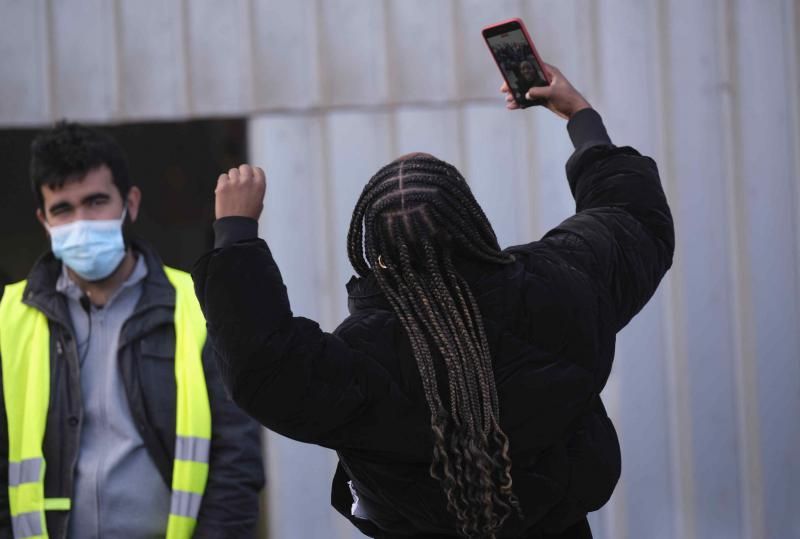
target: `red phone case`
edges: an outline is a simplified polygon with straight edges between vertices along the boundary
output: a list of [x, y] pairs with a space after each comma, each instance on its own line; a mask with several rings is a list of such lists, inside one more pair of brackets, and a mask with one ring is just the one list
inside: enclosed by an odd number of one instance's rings
[[[483, 37], [492, 57], [501, 73], [501, 75], [509, 86], [512, 86], [506, 77], [505, 73], [494, 54], [486, 36], [487, 31], [491, 31], [504, 26], [509, 26], [508, 31], [514, 30], [513, 25], [517, 24], [524, 36], [544, 77], [547, 83], [550, 84], [552, 80], [551, 76], [540, 56], [522, 20], [518, 18], [512, 18], [484, 27], [481, 32]], [[523, 103], [516, 103], [522, 108], [526, 108], [538, 104], [540, 104], [526, 99]]]

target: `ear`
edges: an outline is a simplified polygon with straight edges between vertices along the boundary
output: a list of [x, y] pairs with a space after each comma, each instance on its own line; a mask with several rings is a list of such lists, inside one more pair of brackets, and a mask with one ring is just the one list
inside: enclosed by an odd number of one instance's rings
[[49, 237], [49, 234], [47, 222], [44, 213], [41, 208], [37, 208], [36, 213], [36, 217], [37, 219], [44, 229], [47, 236]]
[[138, 217], [142, 194], [140, 189], [136, 186], [132, 186], [129, 191], [127, 197], [127, 213], [131, 223], [134, 223]]

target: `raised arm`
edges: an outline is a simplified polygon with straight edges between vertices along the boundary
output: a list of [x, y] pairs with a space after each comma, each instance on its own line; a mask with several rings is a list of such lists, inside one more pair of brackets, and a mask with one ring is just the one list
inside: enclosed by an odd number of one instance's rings
[[[398, 442], [391, 428], [392, 418], [403, 413], [404, 398], [396, 390], [388, 375], [377, 362], [354, 349], [340, 337], [322, 331], [315, 321], [293, 315], [281, 274], [266, 243], [257, 238], [257, 219], [260, 214], [265, 190], [263, 171], [244, 165], [221, 178], [217, 188], [215, 248], [196, 263], [192, 273], [198, 298], [206, 317], [209, 338], [216, 351], [223, 382], [236, 403], [265, 426], [288, 437], [335, 448], [350, 447], [389, 448]], [[371, 433], [386, 424], [386, 435], [365, 437], [365, 424], [373, 425]]]
[[[536, 248], [545, 247], [589, 276], [611, 303], [614, 315], [614, 327], [618, 332], [647, 303], [671, 264], [674, 248], [674, 231], [672, 218], [660, 181], [656, 163], [630, 147], [617, 147], [612, 144], [599, 115], [555, 67], [548, 66], [554, 76], [550, 87], [532, 89], [529, 98], [544, 98], [549, 108], [561, 116], [569, 119], [568, 130], [576, 149], [566, 165], [569, 184], [576, 202], [576, 213], [546, 234]], [[522, 258], [531, 252], [532, 245], [510, 248]], [[517, 108], [507, 96], [508, 108]]]

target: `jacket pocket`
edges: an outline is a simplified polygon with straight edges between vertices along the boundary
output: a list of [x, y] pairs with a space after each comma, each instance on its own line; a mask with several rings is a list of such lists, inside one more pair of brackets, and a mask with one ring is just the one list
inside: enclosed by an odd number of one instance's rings
[[140, 339], [134, 349], [138, 352], [135, 362], [138, 375], [139, 390], [143, 400], [143, 405], [147, 414], [153, 422], [165, 417], [173, 417], [175, 412], [175, 369], [174, 365], [175, 345], [174, 329], [170, 327], [165, 327], [149, 334]]

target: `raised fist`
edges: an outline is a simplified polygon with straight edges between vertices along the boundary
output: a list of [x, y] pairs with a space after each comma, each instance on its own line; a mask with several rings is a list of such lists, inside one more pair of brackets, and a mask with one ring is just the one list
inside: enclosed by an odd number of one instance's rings
[[258, 220], [262, 211], [266, 188], [266, 180], [264, 172], [261, 168], [244, 164], [236, 168], [232, 168], [226, 173], [219, 176], [215, 192], [215, 213], [216, 219], [232, 216], [239, 216], [248, 217]]

